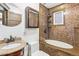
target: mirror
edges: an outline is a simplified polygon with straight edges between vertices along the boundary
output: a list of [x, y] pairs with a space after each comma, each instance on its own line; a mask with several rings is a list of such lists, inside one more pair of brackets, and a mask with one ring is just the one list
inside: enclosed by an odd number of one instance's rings
[[3, 16], [2, 12], [0, 12], [0, 24], [2, 24], [2, 20]]
[[4, 7], [3, 9], [1, 5], [0, 8], [0, 26], [3, 22], [3, 17]]
[[15, 26], [21, 23], [21, 15], [13, 12], [8, 12], [8, 17], [7, 21], [6, 26]]
[[[7, 6], [7, 4], [0, 4], [0, 25], [10, 26], [11, 27], [19, 25], [21, 23], [22, 20], [22, 15], [20, 13], [17, 13], [17, 11], [16, 12], [10, 11], [10, 8], [8, 9], [9, 6]], [[6, 9], [5, 6], [6, 6]], [[16, 9], [15, 9], [16, 10]]]
[[26, 21], [25, 19], [26, 28], [38, 28], [39, 26], [39, 12], [36, 10], [30, 7], [26, 7], [25, 12], [25, 17]]

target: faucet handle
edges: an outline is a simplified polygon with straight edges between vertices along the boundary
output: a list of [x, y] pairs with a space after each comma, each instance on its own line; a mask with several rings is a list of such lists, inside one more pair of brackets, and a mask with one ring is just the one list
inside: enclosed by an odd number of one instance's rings
[[14, 38], [11, 34], [10, 37], [10, 41], [14, 41]]

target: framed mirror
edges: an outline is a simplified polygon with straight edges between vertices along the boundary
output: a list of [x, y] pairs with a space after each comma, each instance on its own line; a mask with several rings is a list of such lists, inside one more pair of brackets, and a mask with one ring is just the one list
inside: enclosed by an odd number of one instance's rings
[[7, 15], [8, 15], [7, 23], [6, 21], [6, 26], [10, 26], [11, 27], [16, 26], [20, 24], [22, 20], [21, 17], [22, 17], [21, 14], [15, 13], [10, 11], [9, 10]]
[[25, 23], [25, 27], [28, 28], [38, 28], [39, 24], [39, 15], [38, 11], [34, 10], [33, 8], [27, 7], [26, 6], [25, 13], [25, 20], [26, 18]]
[[0, 25], [4, 24], [3, 23], [3, 22], [4, 16], [3, 18], [4, 13], [4, 9], [0, 4]]
[[[13, 26], [16, 26], [19, 25], [22, 22], [22, 15], [20, 13], [17, 13], [17, 11], [16, 12], [10, 11], [11, 7], [9, 8], [10, 3], [8, 6], [7, 4], [4, 3], [2, 4], [0, 3], [0, 25], [5, 25], [5, 26], [13, 27]], [[17, 7], [18, 11], [20, 10]], [[15, 10], [17, 10], [15, 9]], [[12, 8], [13, 8], [13, 7]]]
[[53, 24], [56, 25], [64, 25], [64, 12], [62, 11], [57, 11], [59, 12], [54, 12], [53, 15]]

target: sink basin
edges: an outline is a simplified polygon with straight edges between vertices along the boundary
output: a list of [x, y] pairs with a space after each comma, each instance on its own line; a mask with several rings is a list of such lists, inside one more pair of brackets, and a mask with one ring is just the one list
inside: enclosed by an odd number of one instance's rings
[[15, 48], [21, 45], [20, 43], [12, 43], [14, 44], [9, 44], [2, 47], [1, 49], [10, 49]]

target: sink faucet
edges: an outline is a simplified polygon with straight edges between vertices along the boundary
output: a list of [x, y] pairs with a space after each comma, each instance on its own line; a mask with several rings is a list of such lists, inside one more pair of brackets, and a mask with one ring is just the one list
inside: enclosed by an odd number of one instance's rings
[[10, 35], [10, 40], [9, 38], [10, 42], [15, 40], [14, 36], [13, 38], [12, 35]]
[[11, 34], [10, 37], [11, 38], [4, 38], [6, 43], [13, 42], [15, 40], [14, 36], [13, 38]]

